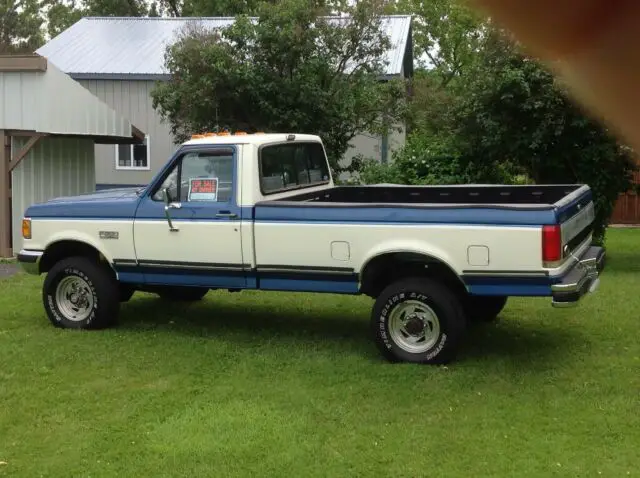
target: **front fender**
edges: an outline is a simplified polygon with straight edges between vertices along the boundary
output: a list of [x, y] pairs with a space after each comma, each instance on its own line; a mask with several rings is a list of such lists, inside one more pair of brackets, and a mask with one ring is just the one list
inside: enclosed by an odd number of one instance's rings
[[52, 235], [49, 239], [44, 249], [45, 253], [47, 249], [58, 243], [65, 241], [70, 241], [83, 243], [92, 247], [98, 251], [106, 260], [111, 265], [113, 265], [113, 256], [108, 252], [104, 246], [99, 243], [95, 238], [88, 234], [80, 231], [67, 231], [63, 230]]

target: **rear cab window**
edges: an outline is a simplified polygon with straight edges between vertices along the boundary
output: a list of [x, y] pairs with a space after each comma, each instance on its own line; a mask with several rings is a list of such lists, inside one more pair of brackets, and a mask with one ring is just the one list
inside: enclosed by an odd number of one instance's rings
[[323, 145], [318, 142], [290, 142], [261, 146], [259, 154], [260, 186], [262, 194], [266, 195], [298, 189], [316, 186], [329, 183], [330, 176]]

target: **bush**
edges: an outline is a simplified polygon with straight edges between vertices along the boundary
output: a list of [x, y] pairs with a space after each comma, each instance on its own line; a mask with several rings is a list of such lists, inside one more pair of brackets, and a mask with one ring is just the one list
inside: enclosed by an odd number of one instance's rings
[[410, 135], [404, 147], [393, 154], [391, 163], [383, 164], [373, 159], [358, 158], [352, 165], [358, 176], [361, 183], [367, 184], [386, 183], [417, 185], [436, 185], [480, 183], [516, 184], [525, 184], [530, 182], [528, 177], [515, 169], [508, 161], [488, 168], [478, 167], [478, 162], [471, 160], [458, 152], [459, 148], [451, 141], [445, 138], [439, 138], [419, 132]]
[[440, 184], [462, 184], [469, 181], [459, 164], [457, 155], [435, 138], [426, 135], [414, 134], [408, 137], [405, 146], [392, 154], [392, 162], [383, 165], [377, 161], [360, 157], [352, 164], [352, 168], [357, 172], [362, 183], [366, 184], [383, 183], [392, 183], [417, 185]]

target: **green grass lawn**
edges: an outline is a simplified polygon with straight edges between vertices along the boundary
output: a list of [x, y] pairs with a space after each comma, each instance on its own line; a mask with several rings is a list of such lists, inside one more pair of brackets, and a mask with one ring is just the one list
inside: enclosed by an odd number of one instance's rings
[[547, 299], [512, 299], [498, 323], [472, 327], [459, 360], [445, 368], [382, 362], [368, 334], [370, 298], [278, 293], [210, 293], [202, 304], [169, 306], [150, 295], [140, 294], [123, 306], [121, 326], [107, 331], [81, 332], [57, 330], [46, 320], [41, 302], [41, 279], [22, 275], [0, 281], [0, 463], [0, 476], [126, 477], [224, 477], [239, 476], [304, 477], [314, 476], [463, 477], [625, 477], [640, 474], [640, 230], [610, 230], [608, 244], [610, 260], [598, 293], [586, 298], [578, 309], [556, 310]]

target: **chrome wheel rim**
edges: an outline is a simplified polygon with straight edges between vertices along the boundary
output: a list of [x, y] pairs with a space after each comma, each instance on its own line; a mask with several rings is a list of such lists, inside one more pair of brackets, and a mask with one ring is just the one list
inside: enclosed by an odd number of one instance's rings
[[94, 306], [94, 299], [93, 294], [89, 285], [83, 278], [76, 276], [69, 276], [62, 279], [59, 283], [56, 289], [56, 303], [59, 310], [68, 320], [76, 322], [84, 321], [89, 317]]
[[402, 349], [411, 353], [423, 353], [429, 350], [437, 343], [440, 332], [440, 323], [436, 314], [431, 307], [420, 301], [414, 300], [407, 300], [395, 306], [390, 315], [389, 322], [389, 330], [392, 340]]

